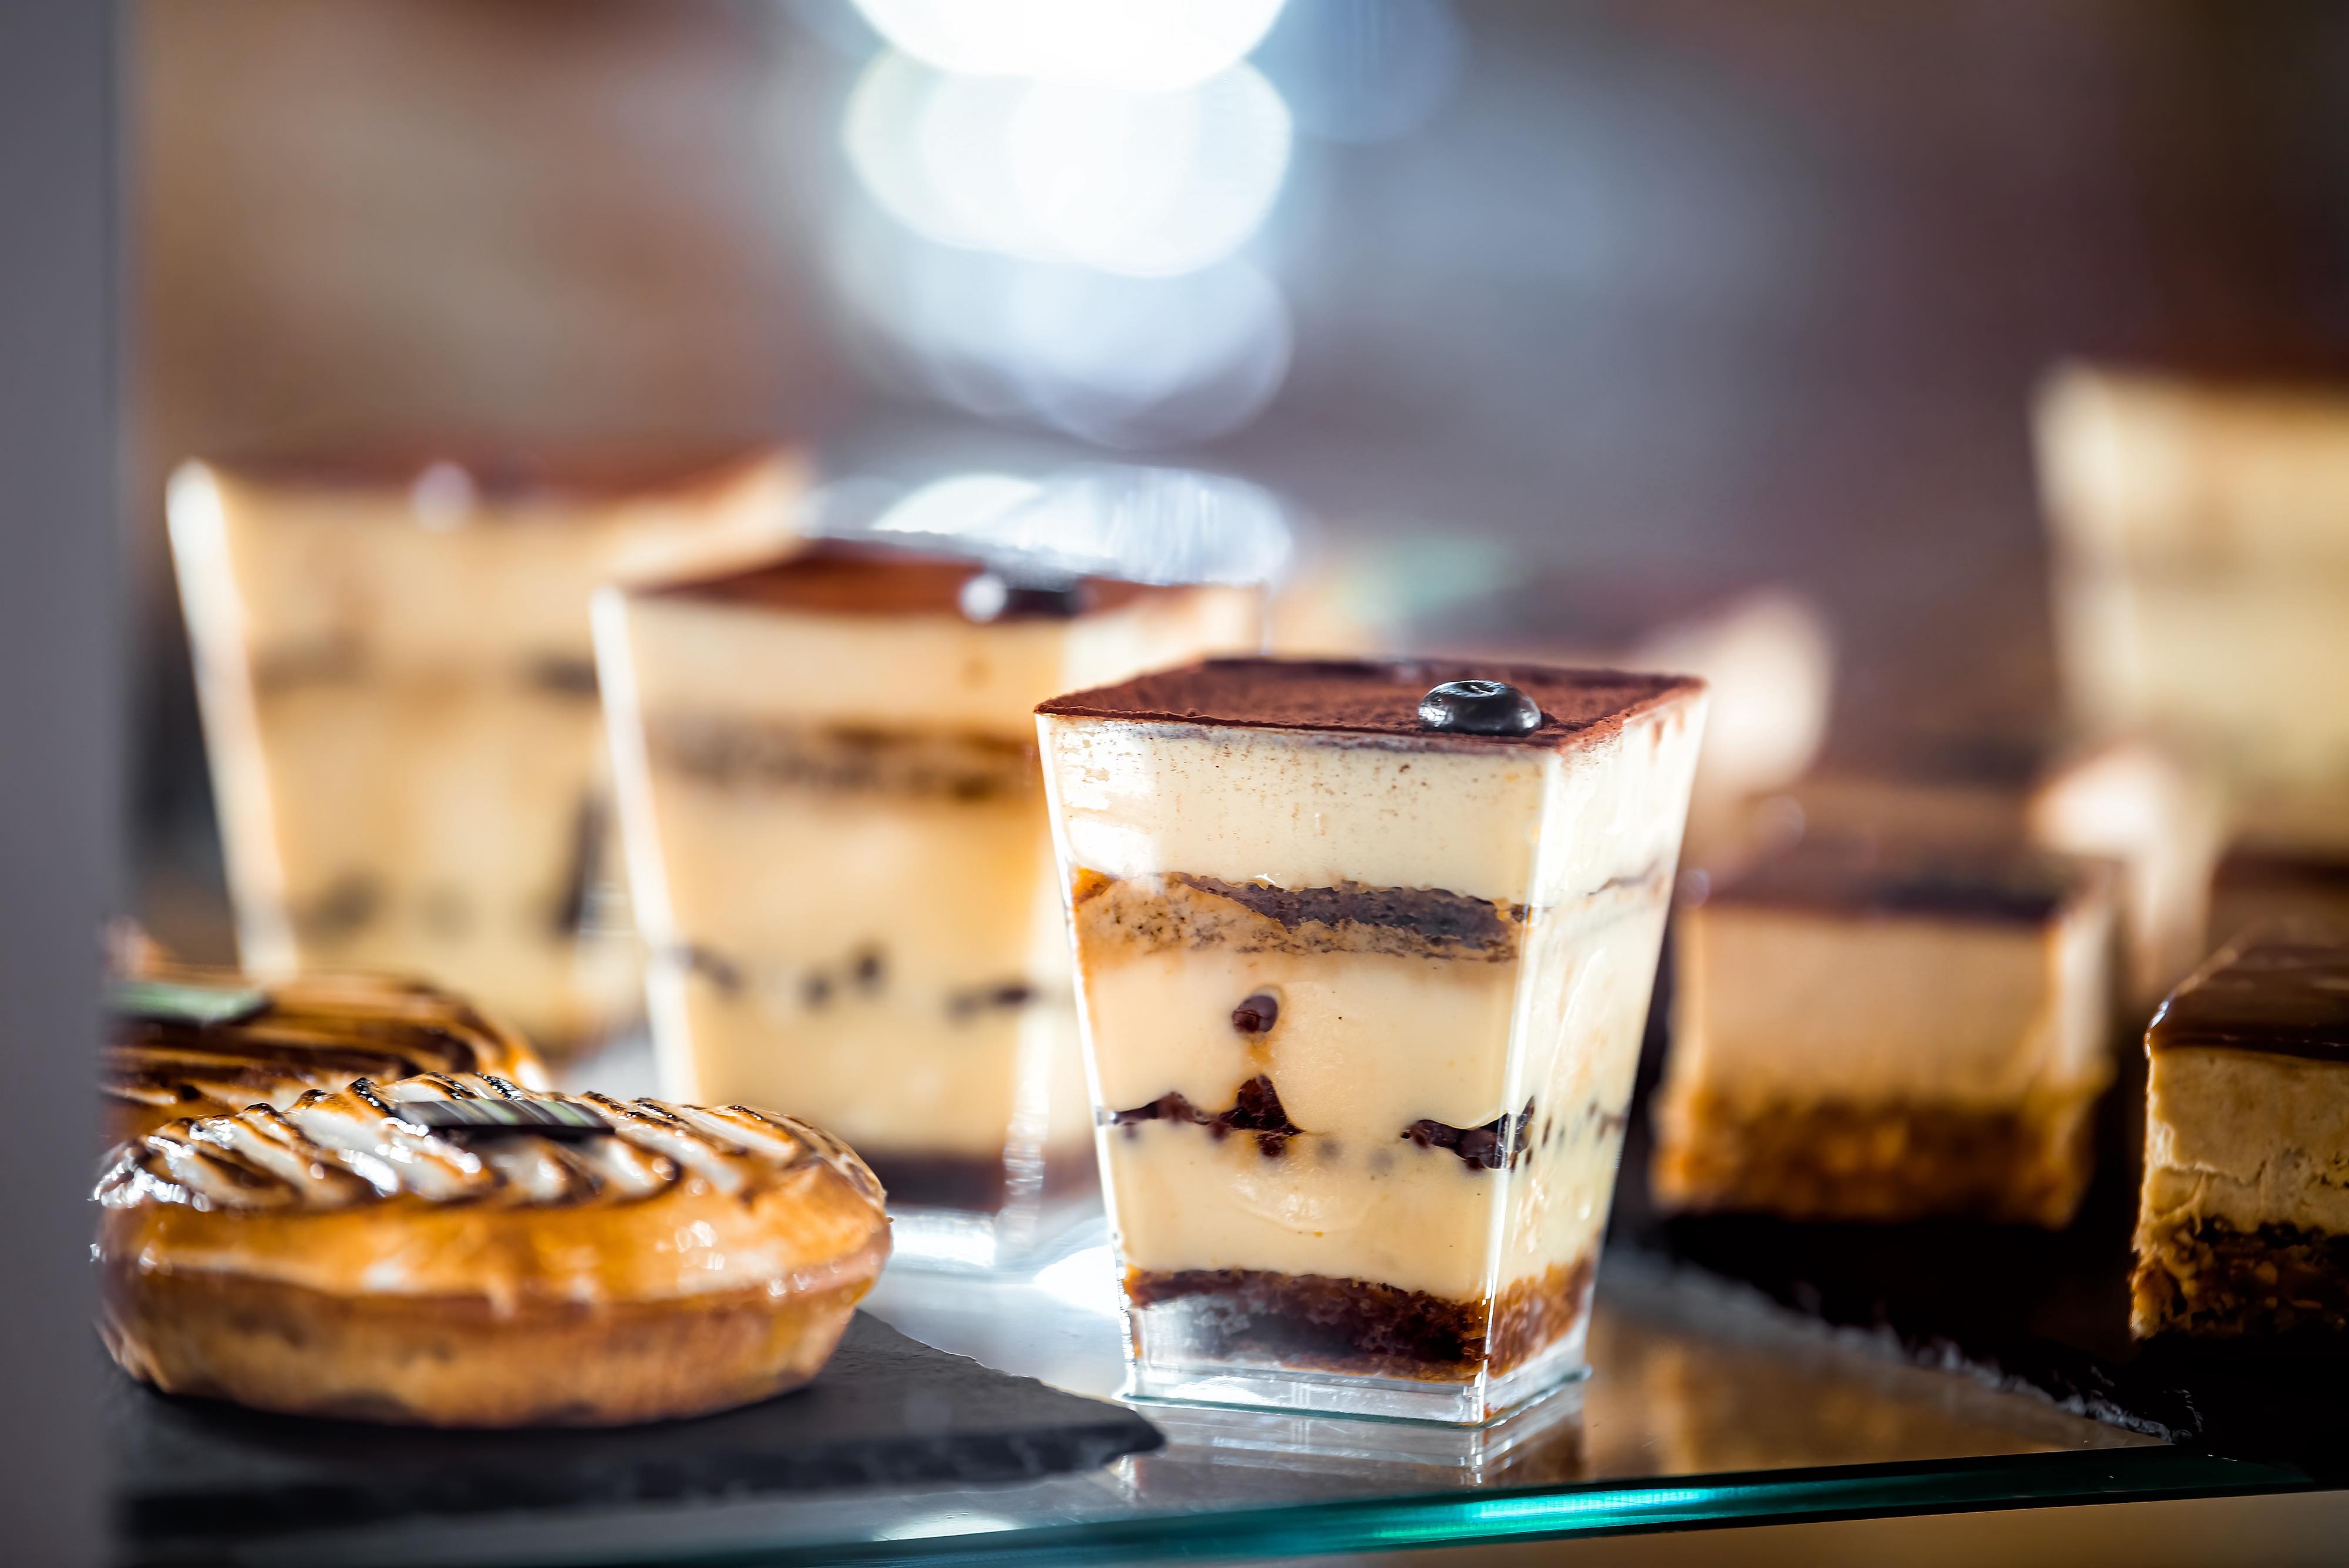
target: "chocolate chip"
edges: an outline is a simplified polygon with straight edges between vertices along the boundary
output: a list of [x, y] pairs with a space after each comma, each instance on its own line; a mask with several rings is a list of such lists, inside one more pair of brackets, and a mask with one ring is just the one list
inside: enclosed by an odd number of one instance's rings
[[1278, 1000], [1269, 993], [1257, 992], [1245, 999], [1232, 1011], [1231, 1019], [1233, 1027], [1243, 1035], [1257, 1035], [1269, 1033], [1277, 1022], [1279, 1011]]
[[1503, 682], [1472, 679], [1442, 683], [1431, 689], [1421, 700], [1417, 711], [1420, 723], [1425, 728], [1464, 733], [1503, 735], [1529, 733], [1539, 726], [1543, 719], [1538, 705], [1519, 689]]
[[1217, 1113], [1203, 1111], [1177, 1091], [1145, 1105], [1113, 1113], [1113, 1122], [1132, 1131], [1137, 1123], [1154, 1120], [1180, 1122], [1206, 1127], [1212, 1137], [1219, 1140], [1234, 1131], [1254, 1135], [1259, 1154], [1269, 1160], [1285, 1158], [1289, 1139], [1304, 1131], [1290, 1121], [1269, 1077], [1260, 1075], [1239, 1085], [1232, 1110]]
[[1506, 1114], [1484, 1125], [1463, 1128], [1431, 1119], [1417, 1120], [1403, 1128], [1400, 1137], [1424, 1148], [1443, 1148], [1455, 1153], [1470, 1169], [1495, 1169], [1521, 1159], [1526, 1145], [1526, 1133], [1534, 1114], [1534, 1102], [1529, 1099], [1524, 1110], [1512, 1116]]
[[880, 988], [885, 974], [885, 961], [882, 950], [875, 946], [860, 950], [853, 961], [853, 976], [859, 988], [870, 992]]
[[976, 987], [951, 994], [947, 1001], [949, 1016], [957, 1021], [966, 1020], [984, 1011], [1018, 1009], [1026, 1005], [1035, 998], [1035, 988], [1023, 981], [1007, 981], [989, 986]]
[[689, 972], [701, 974], [722, 992], [730, 995], [739, 994], [744, 987], [744, 977], [740, 968], [726, 957], [709, 949], [689, 944], [672, 950], [671, 957]]
[[806, 1006], [812, 1010], [821, 1010], [828, 1006], [833, 997], [833, 984], [828, 977], [822, 974], [811, 974], [802, 982], [802, 996]]
[[533, 686], [554, 694], [592, 699], [597, 692], [596, 671], [593, 660], [563, 656], [547, 656], [533, 662], [528, 668], [528, 679]]

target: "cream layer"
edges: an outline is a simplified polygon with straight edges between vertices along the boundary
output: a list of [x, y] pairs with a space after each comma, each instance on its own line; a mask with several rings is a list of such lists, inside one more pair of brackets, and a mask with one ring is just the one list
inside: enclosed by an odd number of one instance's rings
[[[1593, 1023], [1568, 1012], [1599, 1008], [1612, 1022], [1620, 1006], [1600, 1007], [1599, 987], [1623, 983], [1611, 969], [1601, 977], [1592, 935], [1606, 923], [1661, 906], [1662, 877], [1649, 886], [1613, 889], [1578, 910], [1535, 918], [1525, 939], [1537, 961], [1492, 962], [1377, 952], [1251, 952], [1218, 946], [1192, 950], [1140, 950], [1112, 941], [1086, 944], [1082, 993], [1094, 1032], [1100, 1102], [1113, 1111], [1141, 1106], [1173, 1091], [1207, 1108], [1230, 1106], [1239, 1084], [1269, 1074], [1291, 1118], [1301, 1127], [1376, 1137], [1425, 1117], [1462, 1127], [1480, 1125], [1523, 1105], [1506, 1100], [1514, 1081], [1512, 1054], [1521, 993], [1553, 978], [1579, 990], [1570, 1000], [1528, 995], [1533, 1028], [1560, 1030], [1578, 1048], [1598, 1044]], [[1277, 1024], [1268, 1033], [1242, 1034], [1232, 1024], [1234, 1008], [1256, 994], [1270, 996], [1278, 1006]], [[1553, 930], [1576, 924], [1584, 939], [1562, 953]], [[1642, 1008], [1649, 981], [1639, 978]], [[1547, 1080], [1538, 1065], [1528, 1082]]]
[[[1566, 910], [1536, 914], [1519, 961], [1490, 963], [1358, 953], [1250, 955], [1220, 950], [1080, 953], [1100, 1101], [1106, 1112], [1142, 1106], [1174, 1089], [1208, 1112], [1231, 1107], [1244, 1081], [1268, 1077], [1298, 1133], [1270, 1159], [1254, 1137], [1164, 1120], [1103, 1127], [1102, 1158], [1126, 1265], [1148, 1270], [1255, 1269], [1359, 1279], [1464, 1299], [1593, 1254], [1607, 1213], [1665, 910], [1664, 877], [1642, 889], [1618, 889]], [[1423, 1118], [1464, 1128], [1516, 1116], [1531, 1103], [1518, 1153], [1500, 1169], [1474, 1167], [1449, 1149], [1420, 1147], [1405, 1130]], [[1255, 989], [1279, 999], [1278, 1020], [1266, 1035], [1241, 1036], [1231, 1027], [1231, 1006]]]
[[[634, 688], [643, 712], [712, 714], [742, 721], [828, 724], [899, 732], [930, 730], [1031, 741], [1034, 705], [1054, 695], [1209, 653], [1251, 651], [1258, 641], [1259, 597], [1255, 589], [1201, 587], [1145, 592], [1123, 607], [1071, 617], [975, 624], [958, 615], [790, 612], [667, 594], [609, 595], [597, 612], [631, 648]], [[745, 671], [770, 671], [768, 679], [745, 679]]]
[[1705, 705], [1700, 691], [1630, 717], [1617, 737], [1560, 751], [1472, 742], [1385, 738], [1226, 725], [1205, 726], [1046, 715], [1037, 718], [1066, 862], [1119, 877], [1173, 871], [1295, 889], [1359, 883], [1375, 887], [1434, 889], [1539, 908], [1572, 901], [1618, 878], [1641, 878], [1676, 860]]
[[[792, 1109], [874, 1149], [999, 1152], [1022, 1106], [1080, 1138], [1086, 1124], [1081, 1084], [1071, 1065], [1058, 1070], [1059, 1096], [1047, 1094], [1054, 1061], [1075, 1062], [1067, 943], [1049, 869], [1041, 802], [1034, 794], [975, 802], [867, 798], [720, 787], [662, 771], [647, 779], [661, 856], [662, 898], [644, 902], [648, 939], [671, 959], [655, 967], [651, 993], [665, 1075], [683, 1094]], [[690, 967], [675, 960], [688, 951], [707, 956]]]
[[2141, 1228], [2219, 1219], [2246, 1234], [2269, 1222], [2336, 1234], [2349, 1236], [2349, 1068], [2248, 1050], [2173, 1046], [2151, 1052]]
[[874, 1155], [917, 1153], [993, 1158], [1018, 1145], [1080, 1149], [1090, 1133], [1073, 1012], [1066, 1002], [1041, 1001], [954, 1019], [934, 995], [874, 998], [848, 992], [814, 1012], [791, 988], [726, 992], [702, 971], [667, 978], [676, 990], [671, 1008], [689, 1037], [689, 1063], [701, 1092], [713, 1103], [784, 1109], [825, 1126]]
[[1837, 914], [1817, 910], [1714, 903], [1685, 909], [1677, 929], [1678, 976], [1666, 1098], [1701, 1090], [1761, 1103], [1787, 1098], [2002, 1106], [2035, 1092], [2102, 1085], [2112, 1072], [2106, 1029], [2112, 903], [2100, 897], [2071, 907], [2050, 924], [1914, 916]]
[[1123, 1260], [1128, 1268], [1147, 1270], [1239, 1269], [1371, 1281], [1454, 1299], [1474, 1299], [1487, 1287], [1495, 1220], [1506, 1193], [1502, 1172], [1470, 1169], [1452, 1152], [1394, 1140], [1370, 1146], [1320, 1135], [1292, 1138], [1281, 1158], [1267, 1159], [1251, 1136], [1235, 1134], [1217, 1140], [1197, 1127], [1153, 1122], [1104, 1130], [1102, 1155]]

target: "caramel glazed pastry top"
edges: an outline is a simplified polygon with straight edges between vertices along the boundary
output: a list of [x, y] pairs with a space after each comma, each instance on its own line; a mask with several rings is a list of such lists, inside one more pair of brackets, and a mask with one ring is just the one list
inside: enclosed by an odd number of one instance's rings
[[853, 1150], [798, 1119], [751, 1110], [533, 1092], [497, 1075], [430, 1074], [302, 1095], [288, 1106], [172, 1122], [116, 1149], [97, 1189], [102, 1338], [121, 1366], [166, 1392], [222, 1397], [262, 1408], [343, 1418], [457, 1427], [614, 1424], [702, 1413], [763, 1398], [805, 1383], [827, 1359], [890, 1250], [882, 1189]]
[[367, 973], [316, 973], [264, 984], [231, 971], [149, 961], [136, 961], [118, 986], [110, 1035], [101, 1053], [99, 1080], [108, 1141], [136, 1139], [174, 1119], [224, 1115], [261, 1102], [285, 1109], [310, 1089], [340, 1090], [362, 1076], [386, 1082], [427, 1073], [490, 1074], [533, 1088], [546, 1085], [546, 1071], [523, 1037], [460, 998], [419, 981]]

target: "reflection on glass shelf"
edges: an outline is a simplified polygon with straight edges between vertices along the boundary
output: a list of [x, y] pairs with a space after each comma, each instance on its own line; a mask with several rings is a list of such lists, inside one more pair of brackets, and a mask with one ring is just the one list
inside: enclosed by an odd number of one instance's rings
[[[1256, 1490], [1255, 1481], [1226, 1473], [1259, 1468], [1248, 1456], [1281, 1453], [1350, 1491], [1496, 1483], [1525, 1485], [2150, 1446], [2153, 1440], [1967, 1379], [1902, 1364], [1782, 1316], [1741, 1291], [1634, 1259], [1612, 1258], [1601, 1279], [1589, 1346], [1592, 1376], [1505, 1422], [1463, 1433], [1400, 1423], [1151, 1403], [1141, 1407], [1171, 1438], [1167, 1449], [1123, 1461], [1124, 1481], [1137, 1501], [1189, 1500]], [[1124, 1385], [1115, 1290], [1107, 1241], [1099, 1237], [1031, 1278], [981, 1286], [887, 1274], [866, 1306], [917, 1339], [1081, 1393], [1111, 1397]], [[1298, 1463], [1273, 1466], [1277, 1493], [1299, 1485]], [[1203, 1470], [1224, 1478], [1202, 1486]]]

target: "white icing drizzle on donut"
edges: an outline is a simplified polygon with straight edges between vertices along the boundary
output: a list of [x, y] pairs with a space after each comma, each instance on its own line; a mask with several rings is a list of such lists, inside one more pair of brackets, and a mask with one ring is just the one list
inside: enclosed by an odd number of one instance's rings
[[[529, 1090], [495, 1074], [433, 1073], [380, 1085], [363, 1077], [343, 1091], [310, 1091], [282, 1110], [257, 1104], [235, 1114], [175, 1121], [117, 1149], [93, 1196], [107, 1208], [179, 1203], [201, 1209], [326, 1210], [399, 1199], [523, 1207], [641, 1200], [686, 1180], [733, 1196], [812, 1164], [828, 1164], [877, 1202], [878, 1184], [845, 1145], [805, 1123], [735, 1106], [718, 1109]], [[421, 1127], [394, 1114], [400, 1103], [480, 1097], [566, 1102], [602, 1114], [612, 1131], [573, 1139], [506, 1129], [487, 1137]]]

